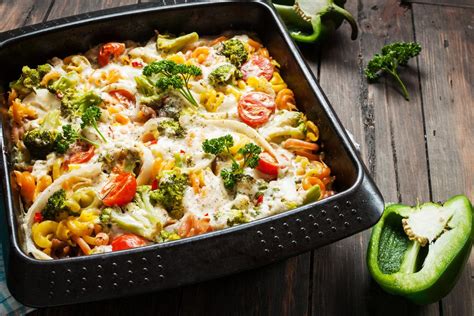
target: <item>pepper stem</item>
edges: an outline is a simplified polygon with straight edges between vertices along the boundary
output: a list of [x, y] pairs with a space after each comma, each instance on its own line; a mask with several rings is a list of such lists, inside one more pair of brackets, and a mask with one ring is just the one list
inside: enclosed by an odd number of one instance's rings
[[415, 241], [413, 241], [408, 247], [408, 248], [403, 259], [402, 265], [401, 266], [399, 272], [408, 274], [416, 272], [416, 270], [417, 258], [419, 253], [420, 247], [421, 247], [419, 242]]
[[343, 16], [346, 21], [350, 24], [352, 31], [351, 35], [351, 39], [354, 40], [357, 38], [358, 34], [358, 27], [356, 22], [350, 12], [339, 6], [333, 3], [330, 6], [331, 10], [332, 10]]

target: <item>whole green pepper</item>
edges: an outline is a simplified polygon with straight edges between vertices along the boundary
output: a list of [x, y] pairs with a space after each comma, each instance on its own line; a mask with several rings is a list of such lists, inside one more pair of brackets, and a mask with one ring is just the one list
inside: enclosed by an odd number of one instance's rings
[[296, 0], [292, 1], [284, 0], [272, 0], [273, 4], [288, 28], [293, 39], [300, 42], [313, 43], [327, 36], [338, 28], [342, 24], [343, 20], [347, 20], [351, 26], [352, 30], [351, 39], [357, 39], [358, 30], [357, 23], [353, 17], [344, 7], [346, 0]]
[[381, 219], [373, 230], [368, 249], [367, 260], [369, 271], [377, 283], [386, 291], [392, 294], [403, 296], [418, 304], [429, 304], [437, 301], [449, 293], [456, 283], [469, 256], [474, 238], [474, 221], [472, 205], [464, 195], [457, 195], [446, 201], [443, 205], [428, 203], [413, 207], [399, 204], [394, 204], [387, 207]]

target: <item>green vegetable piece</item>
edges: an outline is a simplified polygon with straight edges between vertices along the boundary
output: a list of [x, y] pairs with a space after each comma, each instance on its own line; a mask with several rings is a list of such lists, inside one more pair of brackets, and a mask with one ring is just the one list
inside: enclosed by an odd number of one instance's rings
[[184, 215], [184, 211], [182, 203], [184, 196], [184, 192], [188, 186], [188, 174], [182, 174], [179, 170], [174, 170], [165, 173], [160, 180], [159, 185], [159, 189], [151, 192], [150, 196], [152, 203], [158, 202], [169, 212], [170, 216], [176, 219], [180, 218]]
[[226, 64], [218, 67], [211, 72], [208, 77], [209, 83], [215, 87], [224, 85], [229, 84], [241, 78], [242, 75], [240, 71], [238, 71], [236, 67], [230, 64]]
[[174, 120], [174, 119], [169, 118], [163, 120], [158, 123], [158, 130], [160, 133], [164, 133], [165, 135], [175, 137], [181, 138], [185, 136], [185, 130], [180, 124], [178, 120]]
[[135, 80], [137, 87], [138, 92], [142, 94], [147, 97], [150, 97], [155, 95], [156, 94], [156, 90], [153, 84], [146, 76], [142, 75], [135, 77]]
[[54, 110], [47, 113], [42, 119], [40, 123], [40, 126], [32, 130], [26, 132], [23, 137], [23, 142], [25, 146], [29, 151], [30, 155], [33, 159], [45, 159], [47, 155], [55, 150], [55, 144], [56, 140], [59, 135], [58, 129], [61, 123], [60, 120], [60, 110]]
[[364, 72], [370, 83], [371, 82], [375, 82], [384, 71], [394, 77], [397, 82], [401, 87], [403, 95], [408, 102], [409, 98], [409, 94], [405, 85], [399, 76], [398, 69], [399, 66], [406, 66], [410, 58], [416, 57], [420, 53], [422, 48], [418, 43], [412, 42], [396, 42], [383, 47], [381, 54], [375, 54], [373, 58], [369, 62]]
[[391, 205], [386, 208], [381, 219], [373, 229], [367, 253], [367, 262], [370, 273], [377, 283], [387, 292], [405, 297], [418, 304], [429, 304], [439, 300], [449, 293], [456, 283], [469, 256], [474, 238], [474, 221], [472, 205], [465, 195], [457, 195], [446, 201], [443, 205], [432, 203], [427, 203], [414, 207], [398, 204]]
[[203, 143], [202, 147], [204, 152], [212, 154], [217, 155], [224, 153], [231, 155], [229, 149], [234, 145], [233, 138], [230, 134], [224, 136], [212, 139], [206, 139]]
[[259, 160], [259, 156], [262, 151], [260, 147], [252, 143], [248, 143], [237, 151], [244, 157], [244, 161], [241, 167], [230, 152], [230, 147], [232, 147], [234, 143], [231, 135], [226, 135], [224, 136], [212, 139], [208, 139], [204, 141], [202, 147], [204, 152], [231, 158], [232, 164], [230, 169], [222, 169], [220, 173], [225, 187], [230, 190], [234, 188], [238, 181], [240, 181], [244, 175], [243, 171], [245, 167], [256, 168]]
[[203, 74], [199, 67], [192, 65], [186, 65], [178, 64], [170, 60], [159, 60], [161, 61], [153, 62], [143, 68], [143, 75], [147, 77], [153, 84], [163, 92], [174, 89], [178, 91], [187, 101], [196, 107], [199, 105], [194, 98], [188, 86], [191, 78]]
[[36, 128], [32, 130], [25, 133], [23, 138], [23, 142], [30, 154], [33, 159], [45, 159], [48, 154], [54, 151], [55, 147], [55, 141], [58, 134], [56, 131], [39, 128]]
[[320, 185], [315, 185], [312, 187], [307, 191], [303, 201], [304, 204], [308, 204], [319, 200], [321, 196], [321, 190], [319, 186]]
[[199, 35], [195, 32], [194, 32], [174, 38], [173, 38], [168, 35], [163, 35], [159, 34], [157, 38], [157, 50], [162, 51], [166, 53], [174, 53], [179, 51], [186, 46], [195, 42], [199, 40]]
[[182, 238], [174, 231], [172, 232], [165, 231], [167, 230], [162, 230], [160, 234], [161, 240], [162, 242], [178, 240]]
[[81, 117], [82, 122], [81, 124], [81, 128], [83, 128], [87, 126], [92, 126], [96, 131], [104, 142], [107, 142], [106, 138], [103, 135], [98, 128], [97, 121], [100, 119], [101, 115], [101, 111], [99, 107], [95, 105], [92, 105], [85, 109]]
[[63, 95], [74, 93], [74, 89], [77, 84], [79, 80], [79, 75], [75, 72], [71, 72], [67, 74], [62, 76], [58, 79], [48, 84], [48, 90], [52, 93], [58, 95], [65, 96]]
[[248, 217], [246, 216], [242, 210], [233, 210], [234, 212], [232, 215], [232, 217], [228, 218], [227, 222], [228, 226], [233, 226], [246, 223], [249, 221]]
[[67, 94], [62, 98], [61, 103], [61, 111], [64, 116], [69, 117], [81, 117], [87, 108], [97, 106], [103, 101], [95, 92], [91, 91], [84, 92], [74, 91], [73, 93]]
[[344, 9], [345, 0], [301, 0], [291, 1], [292, 6], [289, 1], [274, 0], [273, 3], [279, 14], [287, 26], [293, 39], [300, 42], [313, 43], [325, 38], [339, 27], [345, 19], [350, 25], [352, 30], [351, 39], [356, 40], [358, 33], [358, 29], [356, 21], [350, 13]]
[[39, 86], [41, 81], [45, 74], [51, 70], [51, 65], [47, 64], [42, 64], [44, 65], [39, 65], [36, 69], [32, 69], [27, 66], [23, 66], [22, 70], [22, 74], [19, 79], [10, 83], [9, 87], [17, 92], [20, 97], [25, 96], [33, 91], [33, 89]]
[[242, 64], [246, 62], [248, 58], [248, 53], [244, 45], [241, 40], [235, 39], [231, 39], [226, 41], [222, 42], [222, 46], [219, 53], [227, 58], [231, 64], [238, 68], [242, 67]]
[[44, 219], [49, 220], [56, 220], [60, 216], [62, 212], [67, 212], [68, 210], [66, 203], [66, 194], [65, 190], [61, 189], [50, 196], [45, 207], [41, 212]]

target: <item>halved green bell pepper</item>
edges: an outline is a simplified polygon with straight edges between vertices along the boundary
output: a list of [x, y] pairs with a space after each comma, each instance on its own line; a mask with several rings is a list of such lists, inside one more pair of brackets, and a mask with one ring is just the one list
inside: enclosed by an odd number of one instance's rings
[[391, 205], [386, 208], [382, 217], [373, 230], [368, 249], [367, 260], [369, 271], [377, 283], [386, 291], [392, 294], [403, 296], [418, 304], [429, 304], [437, 301], [449, 293], [456, 283], [469, 256], [474, 238], [474, 221], [472, 205], [466, 196], [458, 195], [446, 201], [443, 205], [432, 203], [427, 203], [414, 207], [398, 204]]
[[272, 0], [273, 4], [282, 19], [287, 26], [292, 37], [295, 41], [310, 43], [316, 42], [326, 37], [340, 26], [344, 20], [348, 21], [352, 29], [351, 39], [357, 39], [358, 29], [357, 24], [351, 13], [344, 9], [345, 0]]

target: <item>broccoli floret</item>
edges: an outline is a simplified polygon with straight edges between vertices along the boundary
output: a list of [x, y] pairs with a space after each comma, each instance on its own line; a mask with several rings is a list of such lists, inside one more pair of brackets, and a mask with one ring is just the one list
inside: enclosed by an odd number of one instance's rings
[[228, 218], [227, 223], [228, 226], [233, 226], [241, 224], [246, 223], [249, 221], [248, 217], [246, 216], [242, 210], [232, 210], [234, 211], [231, 217]]
[[185, 132], [184, 128], [180, 125], [179, 121], [172, 119], [164, 119], [158, 123], [158, 132], [163, 133], [168, 136], [172, 136], [180, 138], [184, 137], [185, 133]]
[[48, 154], [54, 151], [55, 147], [55, 142], [59, 132], [52, 130], [48, 130], [40, 128], [36, 128], [27, 132], [26, 132], [23, 138], [23, 142], [30, 154], [33, 159], [45, 159]]
[[79, 92], [75, 91], [75, 92], [71, 94], [67, 94], [62, 98], [61, 111], [64, 116], [68, 117], [78, 117], [82, 116], [86, 109], [90, 107], [97, 106], [103, 101], [97, 94], [92, 91], [83, 92]]
[[44, 159], [50, 152], [54, 151], [54, 145], [55, 139], [59, 133], [57, 131], [61, 124], [60, 119], [60, 114], [59, 110], [54, 110], [47, 113], [40, 121], [40, 126], [36, 128], [25, 133], [23, 137], [23, 142], [30, 152], [30, 156], [37, 159]]
[[39, 65], [36, 69], [32, 69], [27, 66], [22, 67], [22, 74], [19, 79], [10, 83], [10, 88], [15, 90], [19, 96], [24, 96], [32, 92], [34, 88], [38, 87], [44, 75], [50, 71], [52, 67], [48, 64], [42, 64], [44, 65]]
[[66, 194], [65, 190], [61, 189], [50, 196], [45, 207], [41, 212], [44, 219], [49, 220], [54, 220], [60, 217], [61, 213], [69, 211], [66, 205]]
[[235, 39], [229, 39], [231, 40], [224, 41], [220, 50], [219, 53], [224, 56], [228, 58], [231, 63], [238, 68], [240, 68], [242, 64], [246, 62], [248, 58], [248, 53], [244, 45], [241, 40]]
[[225, 64], [218, 67], [211, 72], [208, 77], [209, 83], [214, 86], [224, 85], [229, 84], [236, 80], [240, 79], [242, 76], [241, 72], [234, 66], [229, 64]]
[[54, 81], [50, 84], [48, 84], [48, 90], [52, 93], [58, 95], [62, 97], [67, 94], [70, 94], [74, 92], [74, 88], [79, 80], [78, 75], [76, 72], [71, 72], [67, 74]]
[[159, 240], [162, 227], [161, 221], [162, 215], [159, 208], [155, 208], [151, 202], [151, 186], [147, 185], [137, 186], [136, 194], [133, 201], [127, 204], [123, 209], [124, 213], [120, 208], [107, 208], [102, 211], [101, 216], [101, 221], [107, 224], [112, 223], [123, 229], [134, 233], [150, 240]]
[[106, 208], [102, 210], [99, 216], [99, 219], [102, 224], [107, 225], [111, 224], [111, 214], [113, 211], [113, 209], [111, 208]]
[[146, 76], [142, 75], [135, 77], [135, 80], [138, 92], [142, 94], [147, 97], [149, 97], [153, 96], [157, 93], [155, 88], [153, 84]]
[[200, 38], [196, 32], [193, 32], [188, 34], [180, 36], [176, 38], [173, 38], [168, 35], [158, 35], [157, 40], [157, 50], [162, 51], [166, 53], [175, 53], [183, 48], [187, 45], [197, 41]]
[[151, 192], [150, 196], [153, 203], [159, 202], [163, 207], [167, 210], [171, 217], [178, 219], [182, 217], [184, 213], [182, 202], [183, 200], [185, 190], [188, 185], [188, 175], [175, 170], [164, 173], [164, 174], [159, 183], [159, 189]]

